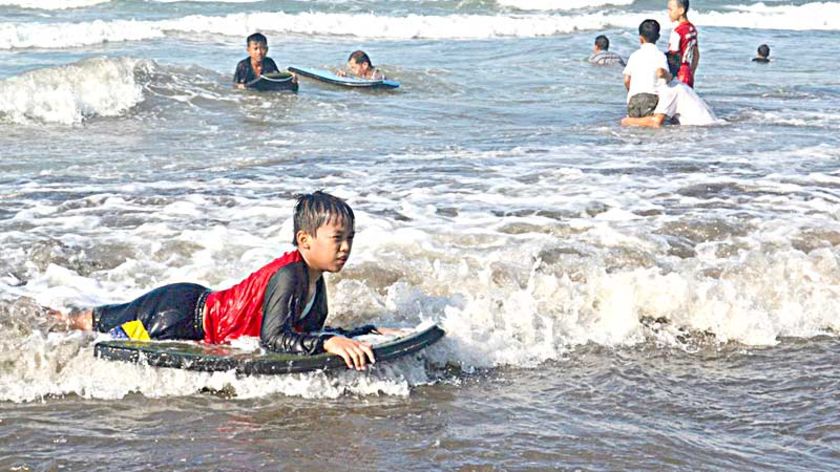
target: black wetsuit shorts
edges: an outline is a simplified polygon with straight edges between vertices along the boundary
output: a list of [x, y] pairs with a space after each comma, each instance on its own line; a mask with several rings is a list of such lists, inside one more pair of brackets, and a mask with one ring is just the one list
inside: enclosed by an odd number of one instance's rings
[[202, 285], [191, 283], [176, 283], [157, 288], [128, 303], [99, 306], [93, 309], [93, 327], [95, 331], [108, 332], [130, 321], [140, 321], [152, 339], [175, 339], [200, 340], [204, 338], [203, 322], [204, 302], [210, 290]]

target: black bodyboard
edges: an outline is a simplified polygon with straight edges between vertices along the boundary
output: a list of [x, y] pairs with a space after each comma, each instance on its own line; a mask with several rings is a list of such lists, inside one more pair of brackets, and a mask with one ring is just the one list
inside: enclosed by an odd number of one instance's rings
[[246, 88], [259, 91], [298, 91], [298, 84], [292, 81], [293, 77], [292, 74], [285, 72], [279, 72], [261, 75], [259, 78], [245, 84]]
[[[343, 358], [331, 354], [303, 355], [268, 352], [250, 352], [224, 345], [213, 345], [196, 342], [142, 341], [114, 340], [96, 343], [94, 347], [94, 355], [99, 358], [158, 367], [164, 367], [206, 372], [225, 371], [233, 370], [242, 375], [266, 375], [296, 373], [330, 369], [347, 368]], [[374, 355], [377, 363], [399, 358], [418, 351], [436, 342], [444, 336], [445, 332], [435, 324], [420, 331], [373, 346]]]

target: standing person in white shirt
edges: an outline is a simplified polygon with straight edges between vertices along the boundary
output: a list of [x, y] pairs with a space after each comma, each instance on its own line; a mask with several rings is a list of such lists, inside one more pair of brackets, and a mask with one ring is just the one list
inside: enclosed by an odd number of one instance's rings
[[659, 88], [659, 101], [652, 115], [644, 117], [625, 117], [620, 124], [627, 126], [637, 126], [657, 128], [662, 126], [668, 120], [682, 125], [701, 126], [717, 123], [717, 117], [692, 88], [677, 80], [674, 80], [666, 86]]
[[639, 27], [640, 48], [631, 55], [624, 70], [624, 80], [625, 86], [628, 91], [627, 102], [628, 117], [637, 118], [651, 115], [657, 106], [658, 101], [657, 88], [671, 78], [668, 68], [667, 58], [663, 52], [659, 51], [655, 44], [660, 36], [660, 25], [656, 20], [648, 19], [642, 22]]

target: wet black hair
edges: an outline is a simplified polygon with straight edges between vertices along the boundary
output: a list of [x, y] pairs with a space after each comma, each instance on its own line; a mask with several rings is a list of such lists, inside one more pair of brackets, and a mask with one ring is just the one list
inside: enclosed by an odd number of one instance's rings
[[265, 44], [267, 46], [268, 42], [267, 41], [267, 37], [260, 33], [254, 33], [247, 37], [246, 42], [246, 46], [250, 45], [252, 42]]
[[595, 42], [594, 44], [601, 50], [605, 51], [609, 49], [609, 39], [604, 35], [600, 35], [596, 37]]
[[639, 35], [644, 38], [646, 42], [654, 44], [657, 42], [660, 37], [660, 27], [659, 23], [655, 20], [651, 19], [646, 19], [640, 24], [639, 29]]
[[349, 55], [348, 61], [352, 60], [354, 62], [358, 64], [367, 63], [370, 68], [374, 68], [369, 57], [364, 51], [360, 50], [356, 50]]
[[355, 217], [351, 207], [343, 200], [320, 190], [310, 194], [302, 194], [297, 196], [297, 201], [294, 212], [294, 229], [293, 244], [297, 247], [297, 235], [300, 230], [316, 237], [317, 229], [323, 225], [335, 221], [342, 222], [350, 226], [354, 225]]
[[690, 0], [675, 0], [677, 4], [678, 7], [682, 7], [684, 9], [684, 13], [688, 13], [690, 4]]
[[759, 46], [757, 50], [758, 56], [765, 58], [769, 57], [770, 53], [770, 49], [768, 45], [767, 44], [763, 44]]

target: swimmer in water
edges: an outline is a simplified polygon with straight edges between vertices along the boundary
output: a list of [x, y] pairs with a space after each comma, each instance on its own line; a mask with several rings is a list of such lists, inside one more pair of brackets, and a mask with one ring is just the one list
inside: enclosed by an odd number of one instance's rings
[[[363, 50], [357, 50], [350, 54], [347, 63], [347, 68], [350, 72], [350, 75], [358, 78], [370, 80], [385, 80], [386, 78], [380, 70], [373, 66], [369, 57]], [[341, 70], [336, 73], [342, 77], [348, 76], [347, 72]]]

